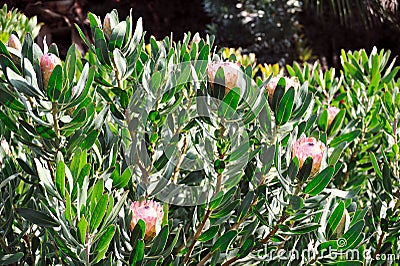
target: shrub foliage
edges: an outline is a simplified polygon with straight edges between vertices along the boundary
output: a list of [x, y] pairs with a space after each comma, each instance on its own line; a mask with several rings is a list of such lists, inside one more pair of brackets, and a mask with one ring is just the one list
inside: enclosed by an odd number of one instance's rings
[[[364, 50], [341, 53], [341, 68], [323, 71], [319, 63], [287, 66], [287, 72], [293, 79], [280, 77], [271, 96], [266, 89], [273, 76], [252, 78], [252, 65], [228, 69], [221, 66], [211, 78], [208, 71], [210, 62], [219, 62], [223, 55], [214, 52], [213, 37], [187, 34], [183, 40], [175, 42], [169, 38], [159, 41], [151, 37], [149, 45], [145, 45], [141, 18], [135, 23], [130, 16], [119, 22], [117, 12], [108, 13], [107, 24], [94, 14], [89, 14], [92, 37], [89, 41], [78, 27], [80, 34], [89, 51], [82, 56], [72, 44], [64, 62], [55, 65], [48, 80], [43, 80], [40, 59], [48, 53], [58, 56], [57, 46], [53, 45], [40, 49], [30, 34], [26, 34], [20, 51], [0, 43], [0, 130], [2, 138], [0, 184], [0, 264], [25, 263], [32, 265], [64, 264], [69, 265], [157, 265], [259, 263], [327, 264], [360, 265], [385, 260], [399, 252], [400, 213], [398, 116], [400, 106], [399, 81], [395, 78], [399, 68], [390, 58], [390, 52], [373, 50], [369, 55]], [[149, 236], [145, 217], [132, 225], [131, 202], [155, 200], [163, 206], [155, 238]], [[294, 156], [293, 147], [300, 137], [311, 137], [325, 148], [323, 156], [300, 159], [300, 155]], [[339, 112], [330, 120], [328, 107], [340, 108]], [[228, 87], [232, 74], [236, 78], [234, 87]], [[228, 60], [235, 64], [237, 56], [231, 55]], [[320, 164], [314, 174], [315, 163]]]

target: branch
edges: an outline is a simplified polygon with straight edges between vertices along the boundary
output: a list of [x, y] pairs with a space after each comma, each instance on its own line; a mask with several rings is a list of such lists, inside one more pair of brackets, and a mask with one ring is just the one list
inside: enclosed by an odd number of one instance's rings
[[208, 209], [201, 223], [198, 227], [196, 231], [195, 235], [191, 244], [189, 247], [183, 262], [186, 263], [187, 263], [190, 257], [196, 243], [199, 236], [200, 236], [203, 229], [208, 219], [212, 212], [212, 210]]

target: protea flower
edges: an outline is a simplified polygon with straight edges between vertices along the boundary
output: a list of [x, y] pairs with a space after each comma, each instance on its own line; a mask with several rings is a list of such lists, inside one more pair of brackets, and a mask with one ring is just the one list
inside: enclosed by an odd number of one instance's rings
[[103, 31], [105, 35], [109, 40], [110, 37], [112, 32], [111, 25], [111, 20], [109, 12], [105, 17], [103, 23]]
[[340, 109], [336, 107], [331, 106], [327, 108], [328, 116], [328, 126], [330, 126], [336, 116], [340, 111]]
[[52, 73], [54, 69], [57, 65], [61, 65], [61, 61], [56, 55], [49, 53], [42, 55], [40, 62], [40, 66], [42, 73], [43, 82], [44, 88], [47, 88], [48, 82]]
[[146, 224], [145, 239], [147, 241], [152, 240], [161, 229], [161, 224], [164, 214], [162, 206], [158, 203], [149, 199], [148, 201], [137, 202], [133, 202], [130, 207], [132, 214], [132, 219], [130, 225], [130, 230], [132, 231], [138, 222], [139, 220], [143, 220]]
[[212, 88], [213, 88], [214, 80], [215, 80], [215, 76], [219, 68], [222, 68], [224, 72], [225, 82], [225, 95], [233, 88], [235, 87], [238, 79], [239, 74], [241, 70], [240, 67], [240, 63], [236, 62], [237, 63], [229, 62], [210, 62], [208, 65], [207, 69], [208, 79], [210, 83]]
[[8, 47], [14, 48], [15, 49], [19, 51], [23, 50], [22, 49], [22, 46], [20, 41], [18, 37], [16, 35], [12, 34], [9, 36], [8, 43]]
[[268, 98], [271, 103], [277, 85], [280, 79], [281, 78], [283, 77], [285, 79], [286, 83], [285, 90], [286, 90], [292, 87], [296, 88], [300, 87], [300, 85], [298, 81], [296, 79], [282, 76], [275, 76], [274, 78], [273, 76], [266, 86], [266, 89], [268, 94]]
[[301, 168], [308, 157], [310, 157], [313, 159], [312, 168], [310, 176], [314, 176], [315, 174], [319, 172], [324, 153], [326, 149], [325, 144], [317, 140], [313, 137], [301, 137], [293, 144], [292, 149], [292, 158], [297, 157], [299, 161], [299, 167]]

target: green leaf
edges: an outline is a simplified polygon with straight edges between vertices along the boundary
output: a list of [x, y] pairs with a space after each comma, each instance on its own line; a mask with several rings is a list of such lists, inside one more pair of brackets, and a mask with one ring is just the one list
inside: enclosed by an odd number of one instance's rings
[[246, 239], [240, 248], [237, 254], [236, 253], [236, 257], [240, 258], [244, 258], [245, 257], [249, 254], [250, 254], [254, 247], [255, 242], [254, 240], [254, 236], [250, 236], [250, 237]]
[[347, 243], [342, 247], [339, 248], [344, 250], [350, 247], [353, 247], [357, 245], [361, 241], [359, 237], [360, 236], [364, 226], [364, 220], [361, 220], [351, 226], [343, 235], [342, 238], [345, 239], [346, 239]]
[[15, 65], [10, 58], [10, 57], [5, 56], [4, 54], [0, 54], [0, 68], [4, 71], [8, 68], [12, 69], [15, 72], [19, 74], [20, 74], [19, 70], [18, 69]]
[[169, 226], [167, 225], [165, 226], [164, 226], [154, 240], [150, 251], [149, 255], [159, 255], [164, 249], [167, 243], [167, 241], [169, 233]]
[[335, 135], [336, 131], [337, 133], [339, 129], [340, 130], [341, 127], [345, 117], [345, 110], [340, 110], [338, 114], [335, 117], [328, 129], [328, 136], [332, 136]]
[[19, 214], [24, 218], [29, 221], [37, 225], [45, 227], [55, 227], [59, 226], [58, 222], [48, 215], [42, 212], [38, 211], [28, 208], [17, 208], [16, 210], [18, 214]]
[[65, 196], [65, 164], [63, 161], [59, 161], [57, 165], [56, 174], [56, 185], [57, 189], [63, 199]]
[[112, 51], [116, 48], [121, 48], [123, 43], [126, 31], [126, 22], [124, 21], [122, 21], [113, 28], [112, 31], [109, 42], [108, 46], [110, 51]]
[[219, 206], [222, 201], [224, 194], [224, 192], [223, 191], [219, 191], [212, 199], [209, 204], [209, 209], [212, 210], [213, 210], [219, 207]]
[[64, 68], [64, 73], [66, 73], [66, 77], [70, 85], [71, 84], [72, 84], [74, 80], [76, 67], [76, 61], [77, 57], [76, 52], [76, 45], [74, 44], [72, 44], [68, 50], [66, 57]]
[[308, 183], [304, 189], [304, 193], [314, 196], [320, 193], [329, 183], [333, 175], [334, 171], [334, 167], [327, 167], [316, 176]]
[[22, 252], [16, 252], [18, 253], [4, 255], [1, 257], [0, 258], [0, 265], [13, 265], [18, 262], [24, 257], [24, 253]]
[[311, 232], [319, 228], [320, 226], [320, 224], [310, 223], [309, 224], [298, 226], [291, 229], [290, 232], [297, 235], [304, 234]]
[[133, 229], [132, 231], [131, 238], [131, 243], [133, 243], [135, 245], [139, 239], [143, 239], [145, 234], [146, 225], [144, 221], [140, 219]]
[[107, 216], [105, 221], [102, 227], [107, 226], [113, 222], [118, 215], [122, 207], [126, 202], [126, 197], [127, 199], [128, 193], [130, 191], [125, 191], [120, 198], [116, 206], [112, 209], [111, 213]]
[[0, 119], [4, 124], [7, 128], [14, 132], [18, 134], [19, 132], [17, 125], [4, 113], [0, 110]]
[[95, 46], [95, 50], [97, 57], [101, 63], [102, 65], [110, 67], [111, 65], [110, 57], [108, 53], [108, 49], [104, 34], [100, 28], [95, 28], [94, 32]]
[[169, 243], [167, 248], [165, 249], [161, 255], [161, 256], [166, 257], [170, 255], [177, 242], [178, 241], [181, 229], [181, 227], [179, 227], [174, 238], [171, 243]]
[[97, 255], [94, 261], [94, 263], [96, 263], [103, 259], [105, 254], [107, 251], [111, 241], [115, 233], [116, 227], [115, 229], [115, 225], [110, 225], [100, 239], [95, 250], [95, 254], [97, 251]]
[[90, 226], [90, 232], [93, 233], [98, 227], [102, 221], [104, 216], [105, 215], [108, 203], [108, 195], [106, 194], [104, 195], [103, 195], [97, 204], [92, 214], [91, 213]]
[[326, 132], [326, 131], [328, 127], [328, 114], [327, 110], [324, 110], [321, 114], [318, 120], [318, 125], [321, 130], [325, 132]]
[[85, 217], [83, 216], [79, 222], [77, 226], [78, 230], [78, 232], [79, 240], [80, 240], [82, 244], [86, 244], [86, 234], [88, 227], [88, 223]]
[[15, 97], [3, 88], [0, 85], [0, 93], [1, 95], [0, 100], [0, 104], [4, 105], [9, 108], [13, 110], [18, 112], [22, 112], [25, 111], [25, 106]]
[[345, 207], [344, 202], [339, 202], [339, 203], [331, 214], [327, 222], [326, 234], [328, 238], [331, 236], [336, 229], [341, 220], [343, 216]]
[[281, 100], [278, 105], [278, 109], [276, 111], [276, 120], [278, 125], [280, 125], [284, 124], [289, 120], [292, 110], [294, 102], [295, 92], [295, 90], [292, 86], [283, 96]]
[[368, 153], [370, 154], [370, 159], [376, 174], [382, 179], [382, 173], [378, 164], [378, 162], [376, 158], [374, 153], [372, 152]]
[[93, 145], [97, 139], [98, 135], [99, 135], [99, 131], [95, 130], [92, 130], [86, 137], [82, 142], [80, 145], [80, 149], [81, 148], [84, 150], [90, 149]]
[[385, 191], [391, 195], [392, 195], [393, 192], [392, 181], [391, 179], [392, 175], [390, 167], [388, 164], [384, 163], [382, 171], [383, 183], [383, 184]]
[[199, 236], [198, 241], [203, 242], [205, 242], [211, 240], [218, 232], [220, 227], [217, 225], [218, 226], [213, 226], [208, 229], [208, 230], [204, 232]]
[[218, 212], [217, 213], [213, 213], [209, 216], [212, 218], [220, 218], [225, 216], [229, 214], [236, 208], [239, 203], [239, 200], [236, 200], [231, 203]]
[[328, 164], [331, 166], [337, 165], [336, 164], [340, 158], [344, 150], [347, 145], [347, 142], [342, 142], [337, 146], [329, 157], [328, 160]]
[[332, 140], [330, 144], [331, 147], [335, 147], [339, 145], [339, 144], [343, 142], [347, 142], [349, 144], [356, 138], [361, 134], [361, 130], [357, 130], [359, 129], [353, 131], [339, 136]]
[[249, 191], [243, 200], [243, 201], [241, 205], [238, 210], [237, 222], [241, 220], [240, 219], [246, 215], [254, 199], [254, 191]]
[[132, 254], [134, 254], [132, 262], [130, 265], [134, 265], [137, 266], [142, 265], [144, 257], [144, 250], [145, 246], [144, 241], [140, 239], [136, 244], [135, 248], [132, 252]]
[[125, 169], [125, 170], [121, 175], [117, 174], [117, 175], [113, 177], [113, 186], [117, 188], [122, 188], [126, 186], [129, 182], [130, 181], [132, 176], [132, 172], [130, 168], [129, 167]]
[[57, 137], [57, 136], [53, 130], [52, 128], [45, 126], [41, 125], [37, 125], [39, 126], [36, 126], [36, 131], [38, 135], [39, 135], [43, 138], [48, 139], [56, 139]]
[[65, 124], [61, 129], [62, 130], [74, 130], [83, 126], [87, 121], [87, 109], [85, 108], [83, 108], [79, 110], [79, 111], [70, 122]]
[[7, 78], [9, 79], [10, 83], [14, 86], [16, 90], [27, 95], [27, 96], [40, 98], [44, 98], [43, 94], [39, 89], [34, 87], [27, 82], [27, 81], [12, 70], [9, 68], [7, 68], [6, 71]]
[[287, 173], [291, 180], [294, 181], [298, 173], [299, 169], [299, 162], [297, 157], [294, 157], [291, 161], [289, 165]]
[[117, 70], [118, 76], [117, 78], [120, 80], [123, 80], [127, 70], [127, 64], [126, 60], [119, 49], [114, 49], [113, 53], [115, 66]]
[[227, 251], [226, 250], [230, 244], [237, 235], [237, 231], [236, 230], [232, 230], [228, 232], [219, 237], [214, 244], [211, 249], [211, 252], [215, 252], [218, 248], [221, 252]]
[[59, 98], [61, 96], [63, 84], [63, 78], [62, 67], [59, 65], [57, 65], [52, 72], [48, 82], [47, 90], [47, 95], [52, 102], [56, 102]]
[[272, 99], [271, 105], [271, 109], [276, 113], [280, 102], [285, 92], [286, 82], [284, 77], [280, 78], [274, 92]]
[[240, 89], [236, 87], [229, 91], [223, 99], [220, 105], [218, 114], [219, 116], [230, 120], [235, 113], [239, 103], [240, 97]]
[[312, 157], [308, 157], [304, 162], [302, 166], [299, 171], [298, 175], [298, 179], [301, 181], [305, 181], [310, 175], [312, 168], [313, 161]]

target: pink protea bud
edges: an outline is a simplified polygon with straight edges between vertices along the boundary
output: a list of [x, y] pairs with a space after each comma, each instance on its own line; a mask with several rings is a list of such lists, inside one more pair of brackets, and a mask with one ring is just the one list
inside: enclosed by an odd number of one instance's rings
[[164, 214], [162, 206], [158, 203], [149, 199], [148, 201], [137, 202], [133, 202], [130, 207], [132, 214], [132, 219], [130, 225], [130, 230], [132, 231], [138, 222], [139, 220], [143, 220], [146, 225], [145, 238], [146, 241], [150, 241], [157, 235], [161, 228], [161, 224]]
[[235, 87], [237, 82], [240, 71], [241, 71], [239, 62], [234, 63], [232, 62], [210, 62], [208, 65], [207, 69], [208, 79], [212, 86], [214, 82], [215, 76], [219, 68], [222, 68], [224, 72], [225, 82], [225, 95], [233, 88]]
[[1, 140], [1, 144], [0, 142], [1, 147], [6, 155], [10, 155], [10, 148], [8, 142], [5, 139]]
[[198, 43], [202, 40], [201, 39], [199, 34], [195, 34], [192, 40], [193, 43]]
[[294, 78], [292, 78], [281, 76], [275, 76], [274, 78], [273, 76], [266, 86], [266, 88], [268, 96], [269, 101], [272, 102], [272, 100], [276, 87], [277, 86], [280, 79], [281, 78], [283, 77], [284, 78], [286, 83], [285, 90], [290, 89], [288, 88], [294, 87], [295, 89], [300, 87], [300, 85], [298, 81]]
[[328, 126], [330, 126], [336, 116], [340, 111], [340, 109], [336, 107], [331, 106], [327, 108], [328, 116]]
[[111, 25], [111, 18], [109, 12], [105, 17], [103, 23], [103, 31], [105, 35], [109, 40], [110, 37], [112, 32]]
[[40, 66], [42, 73], [43, 82], [44, 88], [47, 88], [48, 82], [52, 73], [54, 69], [57, 65], [61, 65], [61, 61], [56, 55], [49, 53], [42, 55], [40, 62]]
[[16, 35], [12, 34], [9, 36], [8, 43], [8, 47], [14, 48], [15, 49], [19, 51], [23, 50], [22, 49], [22, 46], [20, 41], [18, 37]]
[[292, 149], [292, 158], [297, 157], [299, 161], [299, 167], [301, 168], [308, 157], [310, 157], [313, 159], [312, 168], [310, 176], [313, 176], [319, 172], [324, 153], [326, 149], [325, 144], [320, 141], [318, 141], [313, 137], [301, 137], [293, 144]]

